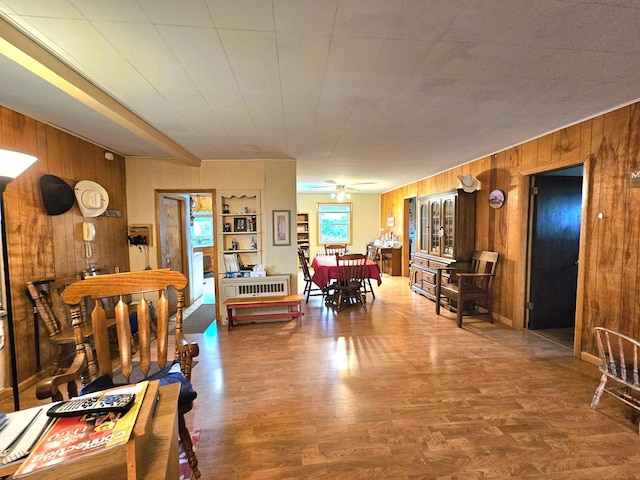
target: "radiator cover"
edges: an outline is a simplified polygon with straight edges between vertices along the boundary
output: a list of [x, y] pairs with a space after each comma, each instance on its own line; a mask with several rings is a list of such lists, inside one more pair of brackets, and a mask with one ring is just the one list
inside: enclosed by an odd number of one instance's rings
[[[290, 295], [290, 279], [291, 275], [273, 275], [264, 277], [238, 278], [221, 278], [219, 282], [220, 288], [219, 296], [222, 306], [223, 325], [228, 325], [228, 320], [225, 303], [228, 298], [238, 298], [280, 296]], [[288, 307], [271, 307], [267, 308], [244, 309], [244, 313], [279, 313], [288, 313]]]

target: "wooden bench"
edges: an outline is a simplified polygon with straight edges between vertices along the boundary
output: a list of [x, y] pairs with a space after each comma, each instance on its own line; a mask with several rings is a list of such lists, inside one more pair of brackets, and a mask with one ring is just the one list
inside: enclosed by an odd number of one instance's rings
[[[601, 362], [599, 368], [602, 373], [600, 383], [596, 390], [591, 403], [591, 408], [595, 409], [599, 403], [602, 393], [606, 392], [636, 410], [640, 411], [640, 341], [612, 330], [602, 327], [596, 327], [594, 330], [598, 352]], [[608, 379], [614, 382], [611, 387], [607, 387]]]
[[[301, 307], [301, 303], [305, 297], [301, 294], [293, 294], [295, 295], [260, 297], [237, 297], [226, 299], [226, 305], [228, 320], [228, 330], [231, 330], [234, 321], [248, 321], [252, 322], [278, 318], [298, 318], [300, 327], [303, 313]], [[239, 314], [236, 312], [234, 315], [234, 310], [239, 310], [251, 308], [263, 308], [266, 307], [288, 307], [288, 312], [259, 313]], [[291, 311], [291, 307], [297, 308]]]

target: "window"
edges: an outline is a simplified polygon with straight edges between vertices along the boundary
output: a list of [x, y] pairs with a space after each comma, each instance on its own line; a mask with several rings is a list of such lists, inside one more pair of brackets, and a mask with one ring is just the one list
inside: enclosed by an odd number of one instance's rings
[[191, 235], [192, 245], [195, 247], [214, 247], [213, 224], [212, 212], [193, 212], [191, 231]]
[[333, 243], [342, 243], [351, 244], [352, 207], [352, 203], [318, 203], [318, 244]]

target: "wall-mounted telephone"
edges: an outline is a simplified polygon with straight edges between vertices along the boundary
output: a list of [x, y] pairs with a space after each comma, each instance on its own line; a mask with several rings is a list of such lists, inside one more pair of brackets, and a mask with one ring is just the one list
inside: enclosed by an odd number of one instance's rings
[[82, 225], [82, 231], [83, 239], [85, 243], [85, 254], [86, 258], [91, 258], [92, 254], [92, 251], [90, 242], [94, 241], [95, 239], [96, 232], [94, 224], [85, 221]]
[[96, 232], [94, 224], [88, 222], [84, 222], [82, 226], [83, 236], [83, 240], [87, 242], [90, 242], [95, 240], [95, 236]]

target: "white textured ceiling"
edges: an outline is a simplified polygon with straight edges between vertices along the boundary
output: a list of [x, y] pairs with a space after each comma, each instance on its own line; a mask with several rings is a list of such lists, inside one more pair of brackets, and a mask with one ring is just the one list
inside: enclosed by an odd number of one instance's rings
[[[177, 157], [188, 163], [198, 159], [296, 159], [299, 192], [333, 179], [340, 184], [371, 183], [360, 187], [362, 192], [383, 192], [530, 139], [640, 98], [640, 2], [627, 0], [131, 0], [0, 0], [0, 16], [8, 22], [0, 27], [0, 40], [14, 24], [157, 131], [146, 136], [80, 97], [71, 96], [8, 59], [0, 55], [0, 104], [91, 140], [126, 156]], [[183, 157], [162, 140], [185, 150]]]

